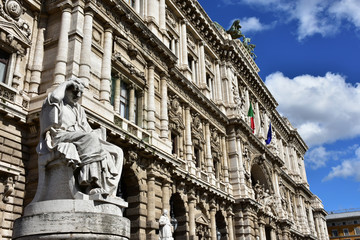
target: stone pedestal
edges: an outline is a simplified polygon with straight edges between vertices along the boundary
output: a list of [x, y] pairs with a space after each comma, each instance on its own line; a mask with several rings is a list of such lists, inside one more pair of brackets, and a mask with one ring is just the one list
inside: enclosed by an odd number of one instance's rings
[[14, 232], [13, 239], [29, 240], [36, 239], [107, 239], [126, 240], [130, 238], [130, 221], [126, 218], [122, 217], [122, 208], [127, 207], [127, 203], [118, 198], [114, 198], [107, 200], [98, 195], [95, 200], [70, 200], [72, 199], [44, 201], [32, 203], [25, 208], [24, 216], [16, 220], [14, 224]]

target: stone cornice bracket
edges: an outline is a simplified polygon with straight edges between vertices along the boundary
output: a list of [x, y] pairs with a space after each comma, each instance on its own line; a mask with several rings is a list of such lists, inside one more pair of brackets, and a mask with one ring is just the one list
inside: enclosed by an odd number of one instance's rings
[[188, 190], [188, 200], [191, 201], [197, 200], [196, 193], [194, 189], [192, 188]]
[[73, 4], [71, 0], [66, 0], [64, 1], [45, 1], [46, 11], [50, 14], [51, 14], [59, 10], [63, 11], [64, 9], [68, 8], [72, 9], [73, 8]]
[[213, 198], [211, 198], [209, 202], [209, 204], [210, 210], [214, 210], [215, 209], [216, 211], [217, 207], [217, 203], [215, 199]]
[[166, 72], [161, 72], [160, 74], [160, 78], [163, 79], [167, 80], [165, 81], [168, 82], [169, 81], [170, 75]]

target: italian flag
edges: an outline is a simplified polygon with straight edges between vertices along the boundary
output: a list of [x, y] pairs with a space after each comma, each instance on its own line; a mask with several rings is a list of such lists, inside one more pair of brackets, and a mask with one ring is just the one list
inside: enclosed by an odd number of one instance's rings
[[253, 134], [255, 129], [254, 116], [254, 112], [250, 101], [250, 106], [248, 112], [248, 116], [251, 117], [251, 128], [253, 131], [252, 130]]

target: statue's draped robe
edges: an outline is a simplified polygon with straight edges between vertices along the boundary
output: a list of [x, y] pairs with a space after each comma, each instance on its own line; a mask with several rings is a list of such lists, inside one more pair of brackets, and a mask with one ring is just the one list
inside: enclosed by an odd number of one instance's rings
[[171, 240], [173, 239], [172, 234], [172, 226], [168, 217], [163, 215], [162, 215], [159, 220], [160, 229], [159, 230], [159, 240]]
[[74, 165], [79, 168], [78, 181], [80, 186], [95, 188], [101, 188], [110, 194], [115, 193], [122, 169], [123, 154], [122, 150], [118, 147], [101, 139], [99, 132], [93, 130], [87, 122], [85, 111], [80, 105], [76, 103], [72, 106], [61, 101], [60, 103], [55, 102], [51, 102], [50, 94], [45, 100], [42, 109], [40, 119], [40, 133], [41, 131], [40, 141], [37, 150], [39, 154], [45, 154], [54, 149], [62, 154], [68, 161], [68, 165]]

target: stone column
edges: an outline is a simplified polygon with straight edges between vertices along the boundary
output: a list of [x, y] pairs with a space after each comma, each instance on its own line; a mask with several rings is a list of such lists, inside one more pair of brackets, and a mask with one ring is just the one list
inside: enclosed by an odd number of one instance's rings
[[220, 79], [222, 87], [222, 104], [225, 105], [228, 103], [228, 94], [227, 77], [227, 72], [226, 65], [225, 63], [221, 63], [220, 68]]
[[282, 230], [282, 239], [285, 240], [289, 240], [289, 230], [284, 228]]
[[283, 142], [280, 136], [281, 135], [276, 135], [280, 137], [278, 139], [279, 143], [278, 145], [280, 156], [280, 158], [284, 161], [285, 165], [285, 166], [288, 170], [288, 164], [284, 155], [284, 149]]
[[79, 78], [81, 78], [85, 84], [87, 88], [90, 82], [91, 59], [92, 46], [93, 18], [93, 13], [91, 10], [85, 12], [84, 20], [83, 33], [83, 39], [81, 47], [80, 61], [79, 72]]
[[161, 78], [161, 110], [160, 114], [161, 124], [161, 131], [160, 138], [164, 140], [168, 139], [169, 132], [168, 125], [168, 104], [167, 85], [167, 78], [169, 78], [165, 75], [162, 75]]
[[265, 226], [263, 222], [261, 222], [260, 224], [259, 222], [259, 227], [260, 239], [263, 240], [263, 239], [265, 240], [266, 238]]
[[[200, 80], [199, 82], [202, 89], [206, 88], [207, 85], [206, 80], [206, 69], [205, 60], [204, 43], [205, 45], [204, 41], [199, 41], [199, 62], [200, 72], [199, 70], [200, 76]], [[207, 94], [205, 93], [204, 93], [205, 95]]]
[[288, 146], [284, 146], [284, 152], [285, 152], [284, 156], [284, 160], [287, 166], [290, 173], [292, 173], [293, 169], [292, 171], [292, 165], [290, 159], [289, 152], [289, 148]]
[[216, 100], [217, 102], [221, 102], [223, 98], [222, 93], [221, 74], [220, 76], [220, 65], [219, 67], [220, 62], [218, 59], [215, 63], [215, 71], [216, 93]]
[[181, 21], [181, 66], [182, 64], [181, 68], [183, 69], [187, 69], [188, 65], [188, 59], [187, 42], [187, 31], [186, 27], [188, 23], [188, 22], [186, 19]]
[[170, 42], [171, 51], [176, 55], [176, 40], [175, 39], [171, 39]]
[[279, 181], [278, 180], [278, 172], [276, 169], [274, 172], [274, 182], [275, 192], [276, 196], [280, 197]]
[[189, 235], [190, 239], [195, 239], [196, 234], [195, 229], [196, 231], [195, 216], [195, 209], [196, 197], [194, 193], [191, 193], [188, 200], [189, 214]]
[[229, 101], [230, 107], [233, 107], [234, 105], [233, 88], [233, 80], [234, 76], [233, 72], [230, 65], [229, 67], [228, 65], [227, 71], [228, 69], [228, 85], [229, 97]]
[[298, 169], [297, 164], [296, 153], [293, 145], [290, 145], [288, 148], [289, 155], [289, 159], [292, 171], [292, 174], [297, 174], [297, 167]]
[[216, 213], [216, 208], [215, 203], [210, 203], [210, 221], [211, 229], [210, 227], [211, 235], [211, 239], [213, 240], [217, 240], [217, 236], [216, 219], [215, 217]]
[[145, 95], [144, 90], [142, 90], [137, 93], [137, 111], [138, 109], [137, 117], [138, 117], [137, 121], [137, 125], [141, 128], [142, 128], [146, 129], [145, 116], [144, 105], [145, 107]]
[[147, 20], [150, 21], [152, 20], [153, 21], [157, 23], [158, 23], [157, 20], [158, 20], [158, 16], [155, 15], [158, 15], [159, 11], [158, 7], [157, 9], [158, 4], [155, 2], [158, 0], [147, 0]]
[[154, 80], [155, 82], [154, 71], [155, 67], [153, 63], [150, 63], [148, 67], [148, 90], [147, 109], [147, 128], [149, 132], [154, 133], [155, 131], [155, 91]]
[[293, 209], [293, 203], [292, 196], [290, 192], [288, 192], [287, 196], [287, 200], [289, 205], [289, 209], [288, 211], [290, 220], [296, 221], [295, 220], [295, 218], [294, 213], [292, 207]]
[[225, 183], [229, 183], [229, 174], [228, 157], [228, 153], [227, 149], [225, 136], [221, 137], [221, 143], [222, 149], [221, 147], [223, 154], [223, 158], [224, 174], [224, 181]]
[[160, 0], [159, 5], [159, 27], [160, 31], [164, 32], [165, 34], [166, 28], [166, 9], [165, 0]]
[[315, 217], [315, 223], [316, 233], [319, 240], [321, 240], [321, 233], [319, 224], [319, 220], [318, 217]]
[[168, 180], [163, 180], [165, 181], [162, 186], [162, 203], [163, 209], [167, 209], [170, 214], [170, 184]]
[[140, 15], [141, 15], [140, 8], [140, 1], [136, 0], [134, 3], [134, 10]]
[[[267, 135], [269, 128], [270, 122], [266, 112], [266, 110], [264, 110], [264, 116], [263, 114], [264, 118], [264, 124], [265, 124], [264, 126], [265, 128], [263, 132], [264, 132], [263, 135], [265, 139], [267, 139]], [[273, 139], [272, 141], [274, 141]], [[273, 132], [273, 129], [272, 130]]]
[[192, 147], [191, 128], [191, 119], [190, 108], [191, 107], [187, 106], [185, 108], [185, 145], [186, 159], [189, 164], [189, 162], [191, 163], [193, 162], [192, 151]]
[[136, 120], [135, 111], [135, 88], [134, 84], [130, 84], [129, 87], [129, 121], [135, 124], [135, 118]]
[[110, 99], [111, 87], [111, 59], [112, 55], [113, 37], [113, 32], [112, 28], [108, 27], [105, 29], [104, 38], [104, 45], [103, 49], [104, 49], [102, 61], [101, 73], [100, 92], [100, 101], [104, 103], [109, 103]]
[[229, 240], [234, 240], [233, 224], [233, 216], [234, 214], [231, 210], [227, 212], [227, 220], [228, 232]]
[[315, 234], [315, 225], [314, 220], [313, 211], [311, 206], [309, 206], [309, 220], [310, 230], [311, 234]]
[[194, 59], [191, 64], [192, 66], [192, 79], [190, 79], [194, 82], [198, 82], [196, 80], [196, 62]]
[[20, 53], [17, 53], [16, 56], [15, 67], [13, 75], [12, 83], [12, 87], [18, 90], [22, 90], [23, 88], [19, 85], [21, 84], [20, 80], [22, 77], [22, 75], [20, 71], [21, 61], [23, 57]]
[[156, 221], [155, 214], [155, 197], [156, 199], [155, 192], [155, 177], [151, 175], [152, 176], [148, 176], [148, 183], [147, 202], [147, 228], [149, 229], [148, 234], [148, 236], [151, 238], [149, 239], [154, 239], [155, 235], [155, 225]]
[[229, 181], [233, 188], [233, 194], [235, 198], [241, 197], [240, 196], [240, 182], [241, 174], [240, 169], [239, 171], [241, 163], [240, 164], [239, 159], [238, 155], [240, 154], [237, 150], [237, 145], [235, 128], [233, 127], [232, 126], [229, 133], [227, 138], [228, 146], [227, 152], [229, 160]]
[[270, 236], [271, 240], [277, 240], [276, 233], [275, 229], [273, 228], [272, 227], [270, 234]]
[[[239, 165], [240, 179], [239, 178], [240, 184], [240, 194], [245, 197], [245, 196], [249, 195], [248, 194], [246, 190], [246, 186], [244, 174], [245, 171], [244, 166], [245, 164], [249, 164], [244, 162], [242, 150], [242, 145], [241, 140], [239, 136], [237, 136], [236, 139], [237, 148]], [[249, 169], [249, 173], [251, 170], [251, 169]], [[248, 167], [250, 168], [250, 166]]]
[[301, 172], [302, 180], [303, 180], [302, 182], [308, 186], [307, 177], [305, 167], [304, 159], [302, 158], [300, 159], [301, 163]]
[[260, 110], [258, 102], [256, 100], [255, 106], [256, 110], [255, 111], [255, 134], [256, 132], [259, 137], [260, 135], [258, 134], [261, 134], [261, 129], [260, 114]]
[[200, 79], [199, 75], [199, 71], [198, 68], [199, 70], [199, 65], [198, 61], [195, 61], [195, 81], [198, 85], [199, 83], [199, 77]]
[[211, 150], [211, 135], [210, 131], [209, 122], [206, 122], [205, 125], [205, 138], [206, 152], [205, 159], [206, 157], [207, 167], [207, 171], [209, 175], [209, 176], [213, 177], [214, 176], [213, 167], [212, 157]]
[[71, 24], [71, 8], [68, 6], [66, 6], [62, 9], [61, 24], [59, 35], [57, 53], [55, 61], [54, 77], [54, 81], [53, 85], [58, 85], [65, 81], [66, 73], [66, 66], [68, 54], [68, 34]]
[[37, 38], [35, 46], [35, 50], [32, 68], [30, 80], [30, 87], [29, 92], [31, 96], [36, 96], [38, 95], [38, 91], [41, 80], [41, 75], [43, 62], [44, 54], [44, 28], [40, 28], [38, 31]]
[[120, 92], [121, 88], [120, 90], [121, 83], [120, 76], [117, 76], [115, 82], [115, 86], [114, 103], [114, 108], [115, 112], [120, 113]]
[[245, 88], [245, 110], [246, 112], [245, 113], [247, 117], [248, 110], [250, 106], [250, 101], [248, 88]]

